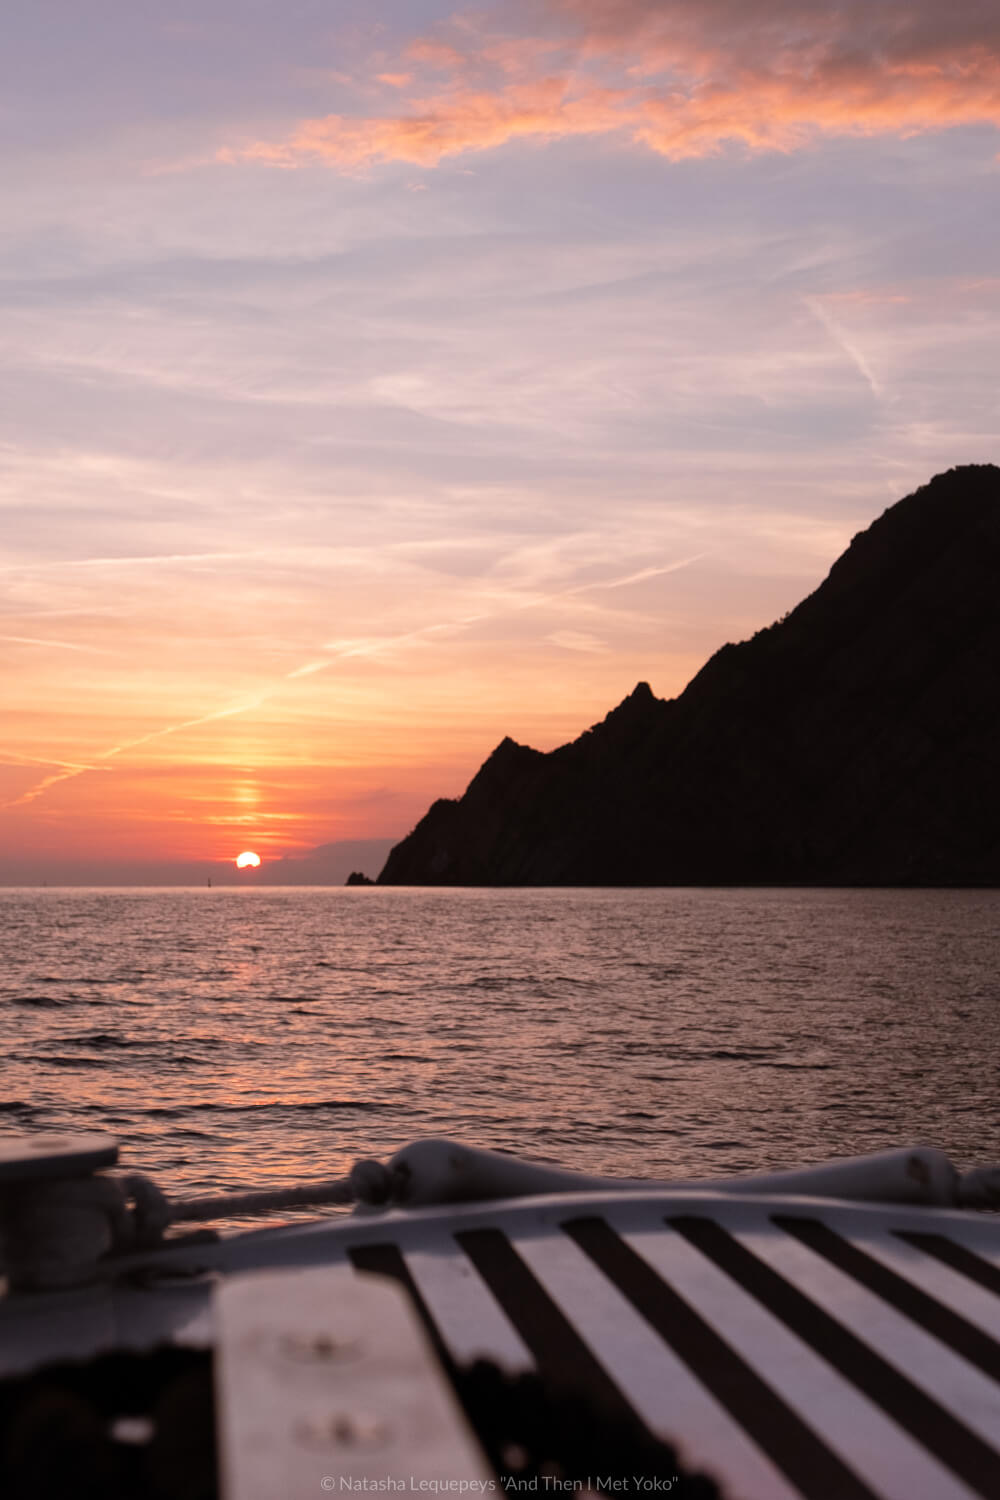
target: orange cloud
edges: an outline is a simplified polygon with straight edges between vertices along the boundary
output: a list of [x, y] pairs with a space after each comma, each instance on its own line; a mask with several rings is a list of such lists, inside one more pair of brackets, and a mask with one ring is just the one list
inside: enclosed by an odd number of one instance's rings
[[455, 47], [430, 38], [422, 38], [414, 41], [406, 48], [406, 56], [411, 61], [425, 64], [432, 68], [448, 72], [454, 72], [463, 68], [467, 60], [465, 54]]
[[[281, 166], [295, 166], [320, 161], [347, 168], [394, 160], [433, 167], [444, 157], [470, 150], [492, 149], [518, 138], [549, 140], [575, 135], [607, 133], [630, 123], [626, 97], [622, 92], [595, 87], [576, 91], [566, 78], [552, 77], [504, 87], [496, 92], [465, 90], [415, 102], [413, 114], [399, 117], [353, 118], [335, 115], [305, 121], [285, 143], [258, 142], [243, 149], [240, 157]], [[228, 150], [219, 160], [232, 160], [234, 154]]]
[[805, 83], [799, 77], [779, 74], [741, 74], [729, 86], [721, 82], [701, 85], [684, 97], [648, 98], [634, 137], [661, 154], [675, 159], [710, 154], [735, 141], [753, 151], [795, 149], [820, 136], [911, 135], [965, 124], [1000, 123], [1000, 62], [992, 59], [979, 76], [966, 76], [960, 84], [945, 70], [883, 69], [877, 79], [860, 67], [853, 75], [845, 70], [832, 77], [816, 73]]
[[[447, 77], [427, 95], [408, 97], [405, 108], [370, 117], [333, 115], [304, 121], [282, 142], [259, 142], [220, 154], [220, 160], [250, 159], [288, 167], [317, 161], [348, 169], [390, 160], [433, 166], [449, 154], [493, 149], [518, 138], [545, 142], [578, 135], [618, 133], [672, 159], [710, 155], [733, 143], [751, 152], [792, 150], [823, 136], [894, 134], [904, 136], [966, 124], [1000, 124], [1000, 10], [973, 0], [956, 0], [944, 10], [936, 1], [827, 4], [812, 0], [680, 0], [668, 7], [651, 0], [548, 0], [541, 35], [515, 36], [490, 31], [474, 18], [455, 18], [446, 34], [417, 39], [404, 50], [407, 66]], [[396, 92], [409, 88], [408, 72], [375, 75]]]

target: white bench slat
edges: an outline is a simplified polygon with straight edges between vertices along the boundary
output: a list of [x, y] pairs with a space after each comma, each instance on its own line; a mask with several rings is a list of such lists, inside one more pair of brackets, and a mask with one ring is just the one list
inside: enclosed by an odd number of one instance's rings
[[712, 1473], [737, 1500], [798, 1500], [798, 1493], [745, 1432], [584, 1253], [562, 1233], [517, 1238], [512, 1242], [520, 1255], [650, 1429], [674, 1446], [684, 1464]]
[[856, 1247], [995, 1339], [1000, 1341], [1000, 1299], [962, 1274], [908, 1242], [888, 1232], [852, 1236], [851, 1241]]
[[463, 1418], [405, 1291], [385, 1278], [367, 1276], [345, 1265], [320, 1269], [248, 1274], [226, 1280], [215, 1295], [218, 1330], [216, 1393], [223, 1500], [288, 1500], [342, 1490], [341, 1480], [400, 1479], [408, 1490], [412, 1481], [454, 1479], [489, 1481], [491, 1473]]
[[[628, 1232], [622, 1236], [785, 1401], [864, 1482], [887, 1500], [971, 1500], [973, 1492], [749, 1294], [676, 1232], [662, 1228]], [[771, 1237], [778, 1232], [768, 1225]]]
[[[949, 1225], [942, 1231], [946, 1237], [973, 1253], [996, 1269], [1000, 1271], [1000, 1245], [997, 1238], [997, 1219], [992, 1215], [984, 1215], [982, 1224], [975, 1223], [956, 1225]], [[932, 1228], [937, 1226], [926, 1226]]]
[[1000, 1387], [934, 1337], [800, 1241], [763, 1222], [756, 1228], [745, 1226], [733, 1231], [736, 1238], [929, 1396], [995, 1448], [1000, 1440]]
[[442, 1233], [422, 1238], [419, 1248], [404, 1251], [404, 1258], [411, 1275], [446, 1346], [458, 1364], [471, 1363], [481, 1357], [490, 1359], [511, 1374], [534, 1370], [535, 1362], [529, 1350], [501, 1308], [492, 1292], [452, 1236]]

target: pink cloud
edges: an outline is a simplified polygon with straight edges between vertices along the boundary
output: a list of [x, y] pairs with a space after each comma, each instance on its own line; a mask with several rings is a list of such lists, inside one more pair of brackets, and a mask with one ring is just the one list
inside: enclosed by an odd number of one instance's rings
[[453, 46], [432, 38], [420, 38], [411, 43], [406, 50], [406, 55], [409, 60], [443, 71], [450, 72], [462, 69], [466, 62], [466, 55]]
[[[243, 158], [288, 167], [323, 161], [347, 169], [391, 160], [433, 167], [444, 157], [470, 150], [489, 150], [519, 138], [543, 141], [574, 135], [607, 133], [628, 123], [627, 102], [622, 94], [594, 87], [575, 92], [566, 78], [549, 77], [492, 91], [456, 90], [440, 96], [414, 102], [413, 112], [404, 116], [354, 118], [335, 115], [304, 121], [284, 143], [255, 142], [238, 153]], [[231, 152], [218, 159], [233, 160]]]
[[[254, 143], [219, 159], [250, 159], [286, 166], [320, 161], [346, 169], [393, 160], [432, 166], [448, 155], [493, 149], [514, 140], [552, 141], [567, 137], [614, 132], [671, 159], [709, 155], [734, 145], [751, 152], [794, 150], [824, 136], [909, 135], [967, 124], [1000, 125], [1000, 8], [977, 0], [936, 1], [852, 0], [831, 6], [826, 0], [680, 0], [668, 6], [653, 0], [546, 0], [539, 34], [513, 35], [489, 30], [480, 19], [458, 17], [438, 35], [415, 40], [405, 50], [406, 66], [445, 78], [428, 92], [407, 96], [405, 109], [374, 117], [332, 115], [304, 121], [283, 141]], [[406, 92], [412, 80], [409, 72], [377, 74], [380, 82]]]

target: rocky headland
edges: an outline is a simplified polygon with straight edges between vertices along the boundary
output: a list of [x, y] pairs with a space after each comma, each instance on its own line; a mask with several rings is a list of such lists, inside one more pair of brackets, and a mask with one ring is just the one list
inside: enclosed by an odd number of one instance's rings
[[544, 754], [504, 738], [458, 800], [437, 800], [410, 835], [393, 848], [379, 877], [380, 884], [493, 885], [849, 884], [1000, 885], [1000, 470], [989, 464], [952, 469], [896, 504], [853, 540], [820, 587], [784, 618], [742, 643], [722, 646], [676, 700], [661, 700], [642, 682], [606, 718], [569, 744]]

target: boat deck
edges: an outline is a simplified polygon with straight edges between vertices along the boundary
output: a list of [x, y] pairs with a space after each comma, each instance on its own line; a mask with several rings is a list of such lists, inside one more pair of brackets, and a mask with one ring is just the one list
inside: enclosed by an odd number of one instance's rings
[[[498, 1367], [510, 1384], [537, 1375], [546, 1390], [566, 1393], [597, 1421], [670, 1444], [678, 1459], [677, 1485], [619, 1466], [622, 1494], [697, 1493], [684, 1475], [705, 1474], [732, 1500], [963, 1500], [1000, 1497], [1000, 1224], [992, 1215], [822, 1200], [660, 1192], [580, 1194], [327, 1220], [164, 1252], [142, 1290], [128, 1280], [95, 1289], [105, 1330], [99, 1342], [144, 1348], [164, 1339], [217, 1342], [217, 1402], [223, 1434], [247, 1430], [247, 1402], [296, 1470], [313, 1475], [303, 1494], [374, 1486], [352, 1481], [413, 1477], [414, 1447], [363, 1439], [364, 1430], [381, 1431], [379, 1367], [387, 1405], [403, 1400], [374, 1329], [381, 1318], [364, 1300], [372, 1273], [402, 1286], [436, 1353], [409, 1382], [467, 1394], [461, 1373], [482, 1359]], [[437, 1433], [426, 1472], [517, 1490], [515, 1460], [497, 1480], [446, 1401], [422, 1428]], [[0, 1313], [0, 1339], [7, 1355], [33, 1337], [31, 1326], [59, 1297], [13, 1299]], [[94, 1303], [81, 1291], [65, 1295], [62, 1357], [94, 1340]], [[320, 1453], [294, 1415], [317, 1403], [332, 1413], [334, 1439]], [[251, 1469], [230, 1464], [224, 1490], [230, 1500], [256, 1500]], [[323, 1358], [285, 1361], [275, 1355], [283, 1330], [285, 1352], [311, 1339]], [[271, 1386], [257, 1378], [270, 1365]]]

